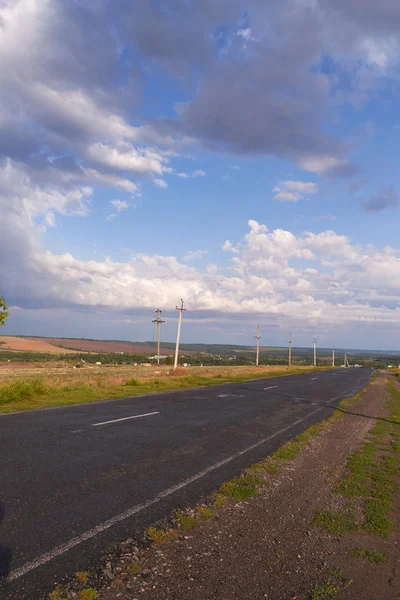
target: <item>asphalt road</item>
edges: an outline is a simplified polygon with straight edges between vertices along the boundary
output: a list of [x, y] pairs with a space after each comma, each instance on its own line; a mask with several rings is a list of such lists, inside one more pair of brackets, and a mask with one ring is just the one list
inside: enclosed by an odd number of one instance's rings
[[55, 583], [64, 577], [93, 565], [109, 545], [130, 536], [155, 521], [170, 514], [171, 510], [195, 502], [252, 463], [264, 457], [312, 424], [326, 418], [344, 397], [352, 396], [368, 382], [372, 370], [360, 369], [341, 369], [204, 388], [0, 416], [0, 574], [7, 578], [0, 591], [3, 600], [34, 600], [54, 587]]

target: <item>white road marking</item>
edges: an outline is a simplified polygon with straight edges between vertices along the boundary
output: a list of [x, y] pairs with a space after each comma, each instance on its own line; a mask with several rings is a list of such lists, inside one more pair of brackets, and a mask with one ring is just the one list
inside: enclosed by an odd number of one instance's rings
[[216, 396], [219, 398], [234, 397], [241, 398], [239, 397], [244, 397], [244, 395], [234, 394], [220, 394]]
[[205, 476], [211, 472], [219, 468], [252, 450], [262, 445], [304, 421], [324, 408], [325, 407], [321, 407], [305, 415], [306, 416], [279, 430], [273, 434], [255, 443], [208, 467], [189, 478], [161, 492], [152, 499], [142, 504], [136, 505], [100, 524], [78, 536], [46, 553], [17, 569], [11, 571], [6, 581], [11, 582], [17, 580], [31, 571], [47, 563], [82, 543], [100, 534], [106, 530], [157, 503]]
[[267, 390], [279, 387], [278, 385], [274, 385], [276, 386], [272, 386], [264, 388], [264, 390]]
[[313, 377], [315, 378], [311, 378], [311, 380], [315, 380], [319, 378], [317, 377]]
[[101, 426], [113, 423], [134, 419], [150, 416], [155, 415], [160, 413], [158, 412], [151, 412], [153, 413], [148, 413], [137, 415], [127, 417], [108, 421], [104, 422], [100, 422], [98, 423], [92, 424], [93, 427]]

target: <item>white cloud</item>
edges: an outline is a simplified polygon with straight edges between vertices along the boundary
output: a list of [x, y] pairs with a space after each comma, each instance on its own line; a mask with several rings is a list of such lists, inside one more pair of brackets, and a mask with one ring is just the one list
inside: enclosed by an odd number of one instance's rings
[[113, 213], [109, 214], [107, 217], [106, 215], [106, 220], [109, 221], [113, 220], [116, 216], [116, 213]]
[[196, 178], [197, 177], [203, 177], [207, 174], [206, 173], [204, 170], [200, 169], [197, 170], [196, 170], [192, 173], [192, 177]]
[[[32, 219], [30, 205], [18, 201], [11, 208], [0, 194], [0, 207], [4, 216], [0, 223], [0, 255], [7, 266], [2, 275], [2, 292], [16, 306], [37, 309], [41, 307], [63, 307], [67, 297], [69, 307], [81, 307], [93, 311], [105, 306], [120, 311], [142, 308], [152, 309], [155, 303], [164, 309], [172, 308], [180, 297], [185, 298], [194, 318], [197, 311], [217, 314], [223, 311], [235, 320], [252, 315], [262, 315], [263, 321], [285, 329], [293, 327], [305, 330], [322, 328], [345, 332], [357, 324], [372, 328], [392, 324], [400, 329], [400, 251], [389, 247], [381, 249], [353, 244], [349, 238], [330, 230], [316, 234], [309, 232], [297, 235], [282, 229], [268, 230], [267, 226], [250, 219], [248, 231], [238, 243], [225, 242], [223, 248], [230, 253], [228, 270], [213, 264], [205, 273], [180, 262], [173, 256], [134, 254], [128, 262], [79, 260], [69, 254], [56, 255], [43, 249], [39, 241], [39, 234]], [[41, 204], [36, 207], [37, 216], [48, 214], [50, 206], [58, 207], [57, 195], [55, 202]], [[198, 253], [188, 253], [187, 258], [192, 258]]]
[[279, 186], [275, 186], [272, 190], [274, 194], [274, 199], [280, 201], [285, 201], [296, 202], [299, 200], [303, 199], [306, 194], [308, 195], [317, 193], [319, 190], [317, 183], [296, 181], [291, 180], [287, 180], [282, 182]]
[[166, 189], [168, 186], [168, 185], [164, 180], [157, 178], [156, 177], [153, 181], [156, 186], [162, 189]]
[[198, 249], [200, 250], [193, 251], [189, 251], [182, 259], [186, 262], [200, 258], [208, 253], [208, 249]]
[[119, 212], [123, 211], [128, 209], [128, 204], [126, 201], [122, 200], [113, 200], [109, 202], [111, 203], [110, 204], [115, 207], [115, 209]]
[[126, 143], [122, 144], [117, 148], [101, 142], [97, 142], [89, 147], [87, 153], [89, 158], [93, 161], [106, 166], [114, 168], [118, 170], [131, 171], [140, 175], [163, 174], [163, 164], [166, 159], [156, 152], [148, 149], [138, 149]]

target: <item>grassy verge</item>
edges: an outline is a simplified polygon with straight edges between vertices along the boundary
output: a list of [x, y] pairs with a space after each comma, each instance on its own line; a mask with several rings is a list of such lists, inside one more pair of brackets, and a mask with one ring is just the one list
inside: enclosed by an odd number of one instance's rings
[[[389, 400], [385, 406], [389, 416], [384, 420], [379, 420], [371, 430], [368, 437], [359, 450], [349, 457], [345, 474], [334, 490], [348, 500], [343, 510], [339, 512], [326, 510], [317, 514], [315, 518], [315, 524], [335, 535], [342, 536], [355, 531], [364, 531], [372, 535], [387, 537], [392, 533], [393, 527], [391, 516], [393, 505], [393, 495], [396, 489], [399, 470], [398, 444], [400, 432], [400, 394], [391, 380], [388, 385]], [[361, 516], [356, 517], [355, 505], [361, 506]]]
[[126, 378], [125, 382], [112, 383], [99, 379], [88, 382], [83, 381], [61, 386], [55, 385], [43, 378], [25, 379], [18, 379], [8, 384], [0, 386], [0, 412], [4, 413], [25, 410], [31, 410], [46, 407], [91, 402], [107, 398], [115, 398], [136, 396], [150, 393], [194, 387], [213, 386], [228, 383], [239, 383], [253, 379], [266, 378], [306, 372], [311, 372], [321, 369], [308, 368], [285, 368], [279, 371], [265, 369], [261, 369], [250, 373], [237, 373], [231, 368], [231, 375], [219, 374], [204, 376], [195, 374], [179, 376], [168, 375], [151, 379]]

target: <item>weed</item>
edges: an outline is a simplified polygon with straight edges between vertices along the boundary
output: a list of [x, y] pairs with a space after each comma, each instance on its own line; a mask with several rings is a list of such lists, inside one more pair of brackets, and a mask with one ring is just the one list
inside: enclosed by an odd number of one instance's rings
[[324, 600], [327, 598], [333, 598], [343, 591], [351, 585], [352, 581], [345, 583], [340, 582], [338, 583], [334, 582], [330, 577], [318, 585], [313, 586], [310, 592], [310, 596], [311, 600]]
[[222, 484], [220, 488], [222, 494], [231, 498], [238, 502], [242, 501], [257, 494], [257, 485], [263, 485], [266, 483], [265, 479], [249, 474], [235, 478]]
[[214, 515], [214, 513], [212, 509], [203, 506], [199, 506], [196, 512], [199, 518], [207, 520], [212, 518]]
[[178, 525], [179, 529], [188, 530], [190, 530], [194, 528], [196, 524], [196, 520], [195, 516], [183, 513], [184, 512], [177, 512], [175, 515]]
[[386, 562], [387, 558], [386, 554], [375, 550], [371, 550], [364, 548], [354, 548], [349, 551], [352, 556], [365, 559], [372, 563], [381, 563]]
[[140, 563], [134, 562], [132, 562], [127, 569], [129, 573], [133, 575], [136, 574], [138, 575], [142, 573], [143, 571], [143, 567]]
[[29, 380], [19, 379], [7, 385], [0, 388], [0, 405], [18, 401], [23, 401], [31, 398], [35, 396], [42, 396], [48, 393], [50, 389], [41, 378], [34, 378], [36, 379]]
[[89, 578], [89, 574], [90, 573], [82, 571], [84, 572], [77, 572], [75, 573], [75, 577], [77, 580], [79, 582], [84, 585], [86, 585], [88, 582]]
[[93, 588], [85, 588], [87, 589], [81, 590], [78, 594], [78, 600], [96, 600], [100, 597], [99, 596], [98, 592]]
[[59, 585], [49, 594], [49, 600], [67, 600], [62, 591]]
[[127, 381], [126, 381], [124, 385], [127, 386], [138, 386], [140, 385], [140, 381], [139, 380], [135, 378], [132, 378]]
[[325, 510], [317, 513], [314, 519], [314, 525], [329, 532], [330, 533], [341, 537], [351, 532], [355, 531], [359, 528], [352, 514], [348, 512], [337, 513], [329, 510]]
[[364, 511], [367, 521], [364, 526], [365, 530], [371, 534], [383, 537], [388, 537], [393, 531], [393, 521], [386, 516], [390, 510], [392, 504], [391, 500], [385, 500], [376, 498], [366, 499], [364, 506]]
[[227, 502], [226, 498], [223, 494], [219, 493], [215, 493], [214, 495], [213, 493], [213, 503], [216, 508], [226, 506]]
[[162, 544], [167, 542], [177, 537], [178, 533], [175, 529], [158, 529], [154, 527], [150, 527], [145, 530], [146, 535], [153, 541], [158, 544]]

